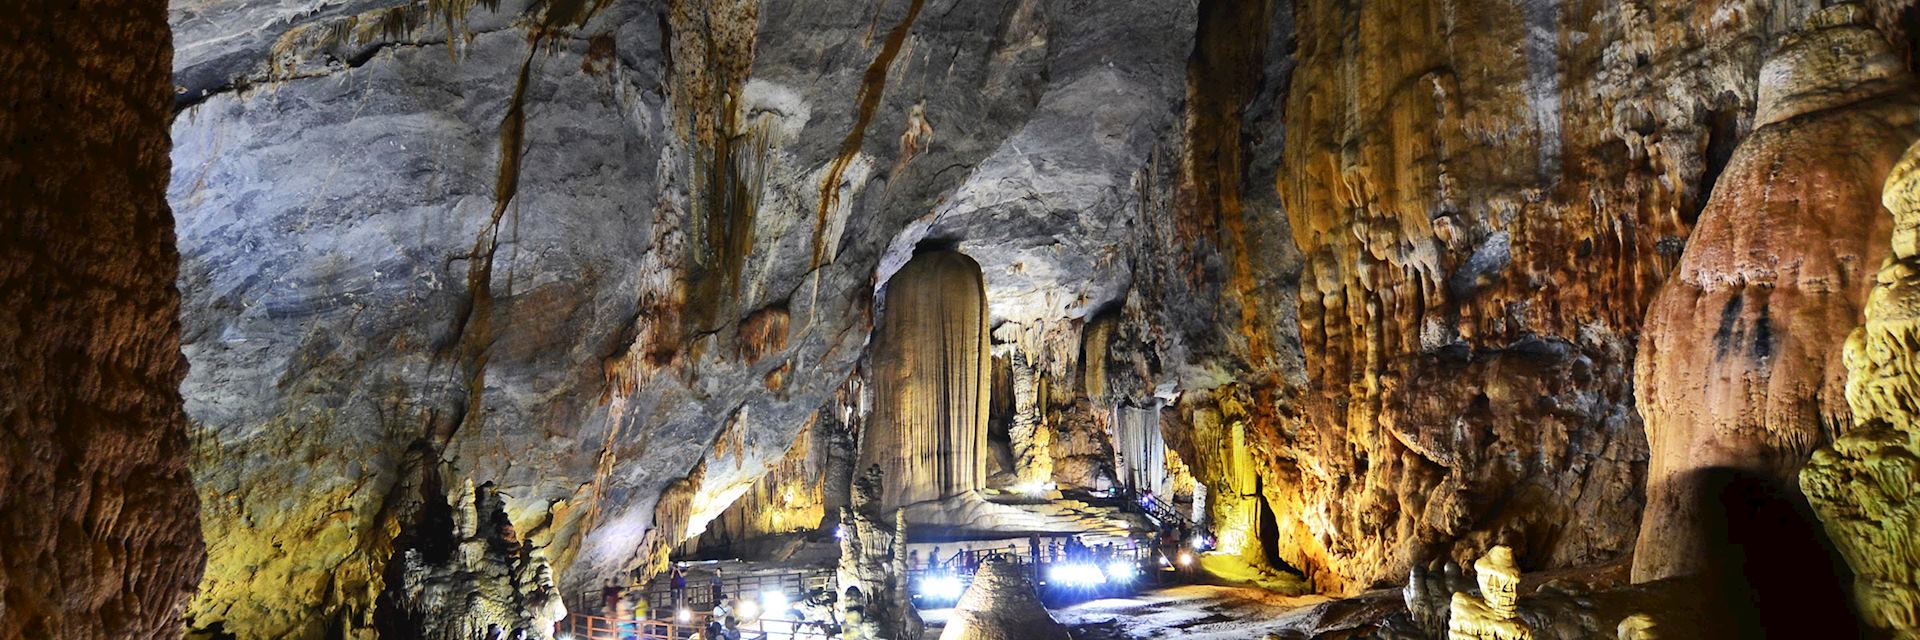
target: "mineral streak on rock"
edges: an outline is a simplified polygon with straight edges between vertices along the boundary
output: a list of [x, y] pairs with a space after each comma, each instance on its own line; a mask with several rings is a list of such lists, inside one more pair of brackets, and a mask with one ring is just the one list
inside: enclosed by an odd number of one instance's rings
[[952, 609], [952, 613], [940, 636], [940, 640], [1068, 640], [1070, 636], [1065, 628], [1052, 618], [1038, 596], [1023, 567], [995, 558], [988, 560], [976, 571], [969, 587]]
[[164, 2], [146, 0], [25, 1], [0, 7], [0, 71], [7, 79], [0, 92], [0, 264], [0, 454], [0, 638], [179, 638], [181, 609], [201, 575], [203, 549], [188, 464], [192, 456], [178, 385], [188, 368], [180, 353], [180, 294], [171, 284], [179, 262], [165, 190], [168, 171], [169, 66], [172, 50]]
[[1813, 16], [1806, 32], [1787, 37], [1763, 68], [1756, 129], [1736, 150], [1716, 185], [1675, 275], [1650, 306], [1638, 354], [1635, 387], [1651, 450], [1647, 504], [1634, 557], [1635, 581], [1698, 573], [1711, 552], [1701, 509], [1707, 468], [1744, 470], [1788, 488], [1809, 455], [1849, 423], [1841, 345], [1858, 323], [1871, 281], [1867, 271], [1886, 256], [1889, 221], [1878, 202], [1885, 176], [1920, 129], [1920, 99], [1906, 70], [1858, 5], [1839, 5]]
[[1920, 514], [1920, 401], [1920, 363], [1914, 356], [1920, 344], [1920, 254], [1920, 146], [1911, 147], [1888, 175], [1883, 200], [1893, 219], [1892, 257], [1880, 267], [1865, 306], [1866, 323], [1849, 336], [1845, 346], [1846, 396], [1855, 424], [1852, 429], [1815, 454], [1800, 474], [1799, 483], [1833, 541], [1855, 574], [1853, 597], [1867, 623], [1900, 638], [1920, 637]]
[[870, 363], [874, 397], [873, 416], [859, 446], [862, 466], [877, 465], [889, 479], [879, 503], [889, 508], [957, 495], [986, 487], [986, 426], [991, 360], [984, 293], [979, 266], [973, 259], [951, 250], [921, 252], [895, 273], [887, 285], [885, 307], [878, 324]]
[[[834, 251], [828, 245], [829, 214], [837, 210], [843, 189], [843, 180], [849, 166], [861, 152], [867, 131], [885, 92], [892, 63], [901, 51], [924, 5], [924, 0], [904, 0], [908, 3], [905, 15], [889, 32], [867, 67], [860, 84], [855, 106], [855, 117], [821, 182], [813, 233], [811, 265], [816, 268], [834, 258]], [[913, 109], [918, 118], [910, 118], [910, 123], [917, 121], [919, 126], [909, 125], [907, 133], [903, 134], [901, 164], [907, 162], [919, 149], [917, 143], [909, 144], [917, 130], [925, 127], [924, 102]]]

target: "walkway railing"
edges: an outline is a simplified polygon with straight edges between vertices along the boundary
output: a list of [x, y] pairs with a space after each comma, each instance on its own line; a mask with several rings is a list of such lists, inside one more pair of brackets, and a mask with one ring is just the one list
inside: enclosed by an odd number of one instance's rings
[[[693, 621], [683, 623], [670, 620], [643, 620], [615, 618], [582, 614], [574, 614], [555, 626], [555, 635], [564, 634], [574, 640], [690, 640], [694, 638], [707, 638], [705, 631], [709, 618], [701, 615]], [[740, 625], [739, 631], [741, 640], [827, 640], [832, 637], [822, 625], [814, 622], [772, 619], [759, 619]]]
[[[835, 587], [834, 570], [821, 568], [772, 574], [723, 575], [720, 582], [721, 593], [737, 600], [760, 600], [763, 592], [777, 591], [786, 595], [791, 602], [800, 602], [814, 590], [832, 591]], [[676, 602], [675, 593], [668, 576], [662, 575], [657, 577], [641, 592], [651, 610], [672, 614], [683, 606], [695, 611], [710, 611], [714, 604], [713, 584], [711, 580], [689, 579], [681, 602]], [[591, 607], [600, 607], [601, 599], [599, 590], [583, 592], [581, 601]], [[611, 612], [595, 611], [602, 614]]]

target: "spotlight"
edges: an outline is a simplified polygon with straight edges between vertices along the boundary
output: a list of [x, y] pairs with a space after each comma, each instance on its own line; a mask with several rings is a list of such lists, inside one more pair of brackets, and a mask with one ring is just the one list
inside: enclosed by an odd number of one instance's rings
[[841, 524], [836, 526], [834, 533], [835, 540], [844, 540], [847, 535], [846, 525]]
[[742, 620], [752, 620], [757, 618], [760, 614], [759, 605], [755, 602], [751, 600], [743, 600], [738, 607], [738, 612]]
[[1206, 535], [1202, 534], [1194, 537], [1191, 542], [1192, 549], [1199, 551], [1205, 551], [1211, 548], [1212, 542]]
[[963, 586], [959, 578], [951, 574], [942, 573], [925, 577], [921, 580], [920, 591], [922, 597], [930, 602], [949, 602], [956, 601], [962, 595]]
[[1073, 587], [1089, 587], [1101, 585], [1107, 581], [1107, 577], [1097, 565], [1075, 563], [1057, 565], [1050, 569], [1048, 576], [1050, 582]]
[[1190, 567], [1194, 562], [1194, 557], [1192, 553], [1187, 551], [1183, 551], [1179, 554], [1178, 561], [1181, 567]]
[[790, 607], [790, 601], [784, 592], [778, 591], [765, 591], [760, 594], [761, 607], [766, 615], [774, 616], [786, 614]]
[[575, 640], [572, 634], [568, 632], [560, 632], [555, 635], [555, 640]]
[[1130, 583], [1135, 579], [1138, 569], [1136, 565], [1130, 562], [1117, 560], [1109, 563], [1105, 569], [1105, 576], [1109, 581], [1120, 584]]
[[692, 611], [687, 608], [680, 608], [675, 615], [678, 622], [683, 624], [692, 622]]

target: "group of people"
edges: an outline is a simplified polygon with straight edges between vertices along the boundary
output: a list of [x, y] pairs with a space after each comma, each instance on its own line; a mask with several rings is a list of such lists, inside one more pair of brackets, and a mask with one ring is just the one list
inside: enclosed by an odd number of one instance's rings
[[[646, 637], [644, 625], [655, 619], [650, 600], [644, 588], [623, 587], [609, 580], [603, 587], [602, 592], [604, 615], [615, 619], [622, 640], [641, 640]], [[711, 577], [711, 600], [713, 608], [702, 634], [693, 634], [691, 638], [703, 638], [709, 640], [740, 640], [739, 623], [732, 598], [725, 593], [724, 580], [716, 568]], [[659, 617], [663, 620], [691, 606], [688, 596], [688, 577], [685, 563], [676, 563], [671, 568], [669, 577], [671, 608]]]
[[[1112, 543], [1088, 545], [1076, 537], [1069, 536], [1044, 539], [1036, 535], [1030, 537], [1025, 560], [1035, 565], [1068, 562], [1097, 562], [1103, 565], [1110, 560], [1120, 557], [1126, 550]], [[1005, 549], [980, 549], [958, 551], [949, 559], [937, 545], [932, 548], [922, 564], [918, 551], [910, 551], [908, 561], [909, 567], [931, 572], [949, 571], [965, 575], [973, 574], [985, 559], [1001, 554], [1010, 561], [1020, 561], [1022, 557], [1016, 544], [1009, 543]]]

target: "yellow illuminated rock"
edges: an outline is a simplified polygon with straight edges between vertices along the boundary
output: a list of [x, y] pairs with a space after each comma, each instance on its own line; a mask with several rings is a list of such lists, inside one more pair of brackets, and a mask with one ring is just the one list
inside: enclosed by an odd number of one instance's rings
[[1517, 593], [1520, 577], [1510, 549], [1504, 546], [1494, 546], [1474, 565], [1481, 596], [1460, 592], [1453, 595], [1448, 626], [1448, 639], [1453, 640], [1529, 640], [1533, 637], [1532, 630], [1518, 618]]
[[1920, 227], [1920, 147], [1914, 147], [1889, 174], [1882, 202], [1894, 217], [1893, 256], [1880, 268], [1867, 303], [1865, 325], [1849, 335], [1843, 357], [1848, 371], [1846, 395], [1855, 420], [1855, 428], [1815, 454], [1799, 476], [1801, 486], [1837, 548], [1856, 574], [1854, 597], [1867, 622], [1900, 638], [1920, 638], [1920, 543], [1920, 438], [1920, 359], [1915, 359], [1920, 337], [1920, 247], [1916, 247], [1915, 230]]

